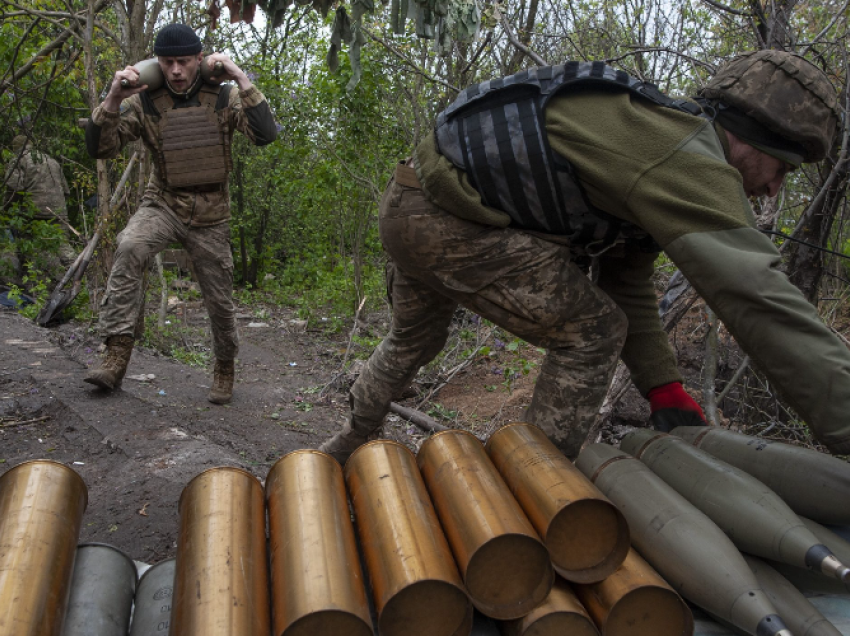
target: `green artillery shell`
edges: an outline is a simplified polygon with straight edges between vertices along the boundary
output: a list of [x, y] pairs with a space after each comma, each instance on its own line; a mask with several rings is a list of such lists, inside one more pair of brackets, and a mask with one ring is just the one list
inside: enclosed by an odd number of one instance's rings
[[144, 572], [139, 581], [135, 597], [132, 622], [130, 636], [167, 636], [171, 617], [176, 559], [172, 558], [158, 563]]
[[604, 444], [593, 444], [584, 449], [575, 464], [624, 514], [629, 524], [633, 544], [640, 553], [681, 595], [753, 636], [791, 636], [773, 605], [759, 586], [753, 574], [738, 551], [724, 533], [701, 512], [633, 457]]
[[115, 547], [98, 543], [89, 543], [78, 546], [76, 556], [69, 600], [62, 636], [127, 636], [138, 579], [136, 566], [131, 558]]
[[[850, 589], [850, 585], [846, 585], [841, 582], [826, 578], [815, 572], [791, 567], [785, 564], [770, 562], [770, 565], [798, 588], [806, 591], [833, 594], [846, 594]], [[800, 517], [804, 524], [842, 563], [850, 562], [850, 543], [829, 529], [805, 517]]]
[[745, 554], [744, 558], [756, 576], [757, 580], [777, 608], [781, 617], [795, 636], [841, 636], [841, 634], [831, 622], [827, 619], [786, 579], [778, 572], [762, 560]]
[[794, 512], [772, 490], [750, 475], [692, 446], [679, 437], [641, 428], [623, 438], [621, 448], [626, 452], [630, 452], [684, 497], [714, 521], [742, 551], [802, 568], [813, 568], [825, 575], [845, 582], [850, 581], [850, 568], [840, 562], [803, 524]]
[[803, 448], [776, 441], [765, 440], [715, 427], [678, 427], [671, 432], [696, 447], [752, 475], [776, 492], [796, 513], [822, 523], [834, 525], [850, 525], [850, 506], [846, 503], [850, 497], [850, 463], [811, 449]]

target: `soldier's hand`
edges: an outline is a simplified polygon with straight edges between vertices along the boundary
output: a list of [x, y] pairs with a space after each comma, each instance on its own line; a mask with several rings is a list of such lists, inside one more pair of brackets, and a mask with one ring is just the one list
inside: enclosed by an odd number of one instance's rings
[[133, 95], [140, 93], [147, 89], [147, 85], [138, 85], [140, 75], [138, 69], [133, 66], [128, 66], [121, 70], [116, 72], [104, 103], [107, 110], [113, 112], [117, 111], [120, 106], [121, 101]]
[[685, 391], [681, 383], [674, 382], [656, 387], [649, 391], [647, 395], [651, 406], [650, 427], [660, 431], [668, 433], [674, 428], [681, 426], [707, 426], [701, 407]]
[[214, 53], [202, 59], [202, 64], [206, 65], [211, 74], [211, 81], [218, 83], [230, 80], [235, 81], [240, 89], [244, 90], [251, 85], [250, 79], [246, 75], [228, 56], [222, 53]]

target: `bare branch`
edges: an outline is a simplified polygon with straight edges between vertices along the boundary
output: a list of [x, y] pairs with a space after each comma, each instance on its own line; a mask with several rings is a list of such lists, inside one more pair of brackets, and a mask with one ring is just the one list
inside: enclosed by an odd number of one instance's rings
[[[55, 39], [33, 55], [26, 63], [15, 71], [11, 78], [5, 81], [0, 84], [0, 96], [2, 96], [13, 84], [32, 71], [37, 62], [63, 46], [72, 35], [75, 35], [75, 28], [67, 28]], [[94, 6], [95, 14], [104, 9], [110, 2], [110, 0], [97, 0]]]
[[432, 82], [440, 84], [456, 92], [460, 92], [460, 89], [444, 81], [434, 77], [421, 68], [413, 61], [401, 52], [397, 50], [394, 46], [379, 36], [375, 34], [365, 26], [361, 25], [360, 29], [368, 35], [372, 40], [381, 44], [405, 63], [415, 72]]
[[327, 138], [322, 131], [319, 131], [319, 135], [325, 147], [333, 154], [335, 159], [340, 163], [352, 179], [371, 192], [374, 203], [378, 204], [380, 200], [382, 192], [371, 180], [354, 173], [346, 162], [340, 157], [331, 143]]
[[714, 0], [702, 0], [706, 3], [722, 11], [736, 15], [747, 16], [751, 16], [754, 14], [744, 11], [735, 9]]
[[706, 336], [703, 372], [703, 403], [705, 415], [709, 425], [718, 426], [717, 404], [715, 390], [715, 384], [719, 354], [718, 353], [718, 342], [719, 320], [711, 309], [706, 304], [706, 310], [708, 322], [708, 332]]
[[750, 358], [749, 356], [745, 356], [732, 377], [721, 392], [716, 399], [716, 404], [722, 403], [733, 386], [739, 381], [743, 374], [749, 366]]
[[493, 5], [494, 9], [497, 13], [503, 28], [510, 41], [513, 46], [530, 58], [539, 66], [547, 66], [548, 64], [543, 58], [519, 41], [512, 29], [508, 21], [502, 12], [498, 9], [498, 5]]
[[486, 47], [490, 42], [492, 38], [492, 32], [488, 32], [487, 35], [475, 53], [471, 58], [468, 64], [461, 70], [460, 75], [463, 75], [470, 70], [477, 61], [479, 57]]
[[716, 73], [716, 67], [709, 63], [700, 60], [675, 49], [668, 47], [642, 47], [613, 58], [608, 58], [602, 61], [608, 64], [620, 61], [631, 56], [643, 53], [668, 53], [685, 59], [697, 66], [704, 68], [711, 74]]
[[412, 423], [421, 429], [427, 432], [438, 432], [445, 431], [450, 429], [436, 421], [420, 411], [402, 406], [395, 402], [391, 402], [390, 407], [390, 411], [399, 415]]
[[[844, 127], [841, 144], [841, 152], [827, 179], [818, 194], [801, 216], [794, 230], [791, 235], [792, 238], [797, 238], [805, 226], [808, 219], [813, 216], [827, 194], [840, 174], [846, 173], [846, 169], [845, 165], [848, 161], [848, 142], [850, 142], [850, 122], [845, 122]], [[850, 112], [850, 89], [845, 91], [846, 95], [845, 112]], [[850, 80], [850, 66], [848, 66], [847, 73], [848, 80]]]
[[835, 13], [832, 19], [821, 32], [816, 35], [813, 39], [800, 53], [802, 55], [806, 55], [811, 49], [821, 38], [825, 36], [828, 31], [832, 28], [841, 17], [846, 15], [846, 11], [850, 5], [850, 0], [846, 0], [841, 9]]
[[[49, 16], [44, 12], [22, 6], [8, 0], [5, 0], [5, 3], [33, 16], [44, 20], [60, 28], [65, 28], [65, 24]], [[75, 37], [79, 37], [72, 28], [71, 34]]]

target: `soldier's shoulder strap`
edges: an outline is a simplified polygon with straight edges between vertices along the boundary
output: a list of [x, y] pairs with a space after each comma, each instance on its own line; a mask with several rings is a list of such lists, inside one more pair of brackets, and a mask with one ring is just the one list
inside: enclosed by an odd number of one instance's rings
[[[656, 85], [633, 77], [624, 71], [615, 69], [599, 61], [591, 62], [572, 61], [562, 65], [534, 68], [525, 70], [512, 76], [490, 80], [469, 87], [460, 92], [456, 100], [438, 116], [438, 121], [452, 118], [459, 115], [474, 112], [477, 106], [486, 109], [492, 108], [495, 101], [514, 102], [519, 94], [536, 95], [543, 106], [553, 97], [569, 88], [595, 85], [601, 88], [620, 88], [641, 96], [657, 104], [696, 116], [703, 116], [703, 111], [698, 104], [688, 100], [671, 98], [660, 91]], [[494, 101], [493, 93], [500, 93]]]
[[162, 87], [152, 92], [146, 91], [140, 94], [144, 111], [146, 115], [159, 116], [168, 110], [173, 109], [173, 100], [169, 97], [168, 90], [164, 87]]
[[204, 83], [200, 89], [199, 94], [199, 99], [203, 105], [214, 108], [215, 111], [219, 111], [229, 106], [231, 92], [234, 88], [234, 84], [226, 83], [220, 84]]

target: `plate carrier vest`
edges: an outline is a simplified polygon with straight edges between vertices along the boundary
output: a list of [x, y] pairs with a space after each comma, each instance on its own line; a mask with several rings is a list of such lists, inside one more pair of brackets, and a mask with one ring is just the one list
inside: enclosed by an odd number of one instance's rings
[[218, 111], [228, 103], [218, 95], [224, 86], [224, 96], [229, 96], [231, 84], [215, 85], [204, 83], [197, 94], [201, 105], [176, 108], [166, 88], [161, 88], [149, 96], [161, 118], [158, 128], [158, 152], [153, 154], [162, 179], [169, 188], [187, 188], [226, 183], [232, 167], [231, 148], [231, 133], [219, 120]]
[[698, 105], [686, 100], [675, 100], [664, 95], [653, 84], [641, 81], [600, 62], [573, 62], [563, 65], [533, 68], [508, 77], [494, 79], [463, 89], [453, 103], [438, 115], [435, 132], [438, 151], [466, 174], [471, 184], [480, 194], [485, 205], [506, 212], [515, 227], [569, 237], [574, 255], [598, 255], [618, 243], [631, 243], [646, 251], [660, 251], [660, 247], [643, 229], [592, 207], [577, 180], [573, 166], [550, 147], [545, 126], [545, 108], [551, 98], [570, 88], [590, 86], [610, 90], [627, 90], [656, 104], [697, 116], [707, 117]]

